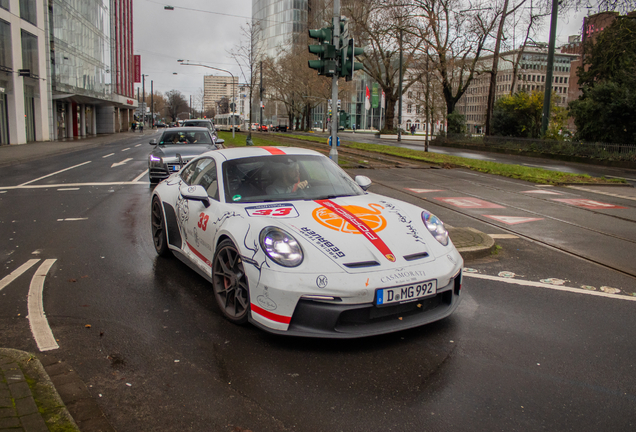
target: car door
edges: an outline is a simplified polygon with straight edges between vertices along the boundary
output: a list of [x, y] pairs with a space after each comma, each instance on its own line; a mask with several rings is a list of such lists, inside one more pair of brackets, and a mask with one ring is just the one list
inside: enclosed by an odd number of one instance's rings
[[191, 186], [201, 185], [207, 191], [210, 205], [206, 207], [202, 201], [189, 200], [189, 217], [185, 224], [186, 242], [189, 253], [189, 258], [199, 267], [206, 272], [210, 272], [215, 250], [214, 242], [217, 230], [217, 225], [221, 219], [221, 205], [219, 201], [219, 191], [217, 167], [216, 161], [209, 156], [198, 160], [188, 183]]

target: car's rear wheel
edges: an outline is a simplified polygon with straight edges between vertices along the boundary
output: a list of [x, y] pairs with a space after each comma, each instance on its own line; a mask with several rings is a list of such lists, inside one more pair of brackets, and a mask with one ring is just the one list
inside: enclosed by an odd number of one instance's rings
[[249, 291], [247, 278], [239, 252], [231, 240], [226, 239], [218, 245], [213, 261], [212, 272], [213, 287], [216, 300], [219, 307], [223, 313], [226, 319], [235, 324], [243, 324], [247, 322], [249, 311]]
[[153, 200], [152, 207], [151, 220], [153, 241], [155, 249], [158, 255], [165, 257], [170, 255], [170, 251], [168, 245], [166, 231], [166, 226], [162, 211], [161, 200], [156, 196]]

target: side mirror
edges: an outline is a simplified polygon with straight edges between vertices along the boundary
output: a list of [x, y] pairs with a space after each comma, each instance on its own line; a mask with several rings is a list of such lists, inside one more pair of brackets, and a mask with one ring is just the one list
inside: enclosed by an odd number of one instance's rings
[[224, 144], [225, 140], [224, 142], [224, 139], [217, 138], [215, 142], [217, 143], [215, 144]]
[[189, 200], [200, 201], [206, 208], [210, 206], [209, 198], [207, 192], [203, 186], [199, 185], [190, 186], [186, 185], [182, 185], [180, 189], [180, 193], [184, 198]]
[[355, 177], [355, 182], [365, 191], [371, 186], [372, 182], [368, 177], [359, 175]]
[[151, 145], [155, 145], [155, 146], [157, 145], [157, 141], [156, 139], [152, 139], [149, 143]]

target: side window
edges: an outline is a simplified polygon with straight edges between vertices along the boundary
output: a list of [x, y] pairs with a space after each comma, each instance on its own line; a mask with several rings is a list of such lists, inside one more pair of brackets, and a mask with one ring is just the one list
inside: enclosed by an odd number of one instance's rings
[[183, 181], [190, 185], [194, 185], [198, 184], [197, 179], [210, 162], [214, 162], [210, 159], [201, 159], [191, 163], [183, 168], [180, 175]]
[[194, 176], [193, 184], [201, 185], [206, 189], [208, 196], [215, 200], [219, 201], [218, 179], [216, 165], [214, 159], [209, 158], [199, 160], [201, 163], [197, 165], [196, 175]]

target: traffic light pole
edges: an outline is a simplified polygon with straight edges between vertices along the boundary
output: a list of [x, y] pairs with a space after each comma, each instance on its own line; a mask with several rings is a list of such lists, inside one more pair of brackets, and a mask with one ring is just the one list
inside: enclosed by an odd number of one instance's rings
[[[331, 148], [328, 156], [337, 164], [338, 160], [337, 144], [338, 140], [337, 136], [339, 123], [337, 117], [334, 113], [336, 112], [335, 105], [338, 98], [338, 72], [332, 78], [332, 103], [331, 132]], [[339, 46], [340, 32], [340, 0], [334, 0], [333, 21], [333, 45], [337, 47]]]

